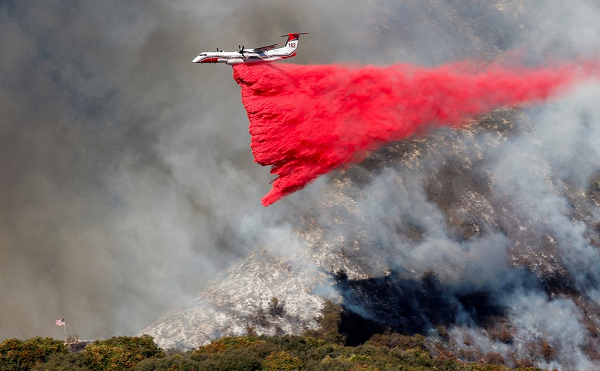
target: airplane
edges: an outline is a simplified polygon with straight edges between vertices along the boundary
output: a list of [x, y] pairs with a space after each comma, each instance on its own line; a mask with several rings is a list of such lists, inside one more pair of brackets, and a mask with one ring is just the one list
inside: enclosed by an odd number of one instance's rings
[[290, 33], [280, 37], [289, 37], [283, 47], [277, 48], [275, 47], [280, 44], [275, 44], [257, 48], [247, 49], [243, 46], [239, 46], [239, 52], [225, 52], [217, 47], [216, 52], [201, 52], [197, 57], [193, 59], [193, 63], [225, 63], [229, 65], [261, 63], [267, 63], [289, 58], [296, 55], [295, 51], [298, 45], [300, 35], [309, 33]]

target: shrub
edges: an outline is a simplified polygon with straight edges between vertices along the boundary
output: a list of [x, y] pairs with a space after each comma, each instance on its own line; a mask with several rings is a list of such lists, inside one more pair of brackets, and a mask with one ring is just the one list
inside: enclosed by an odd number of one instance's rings
[[201, 363], [184, 356], [178, 355], [174, 355], [167, 358], [149, 358], [142, 361], [134, 366], [133, 370], [138, 371], [197, 371], [201, 369]]
[[318, 347], [311, 351], [308, 358], [319, 362], [325, 359], [336, 358], [342, 356], [344, 353], [344, 347], [336, 344], [327, 344], [322, 346]]
[[320, 362], [311, 366], [310, 370], [317, 371], [349, 371], [355, 366], [341, 359], [327, 357]]
[[243, 350], [248, 356], [263, 360], [270, 354], [280, 349], [275, 344], [264, 341], [266, 342], [257, 342], [250, 346], [246, 348], [242, 348]]
[[24, 341], [16, 339], [9, 339], [0, 344], [0, 363], [4, 370], [29, 370], [38, 363], [45, 362], [51, 355], [61, 353], [66, 354], [67, 350], [62, 341], [50, 338], [35, 337]]
[[263, 370], [268, 371], [285, 371], [302, 370], [302, 363], [298, 357], [295, 357], [284, 351], [281, 351], [270, 354], [265, 360], [263, 366]]
[[446, 327], [442, 325], [439, 325], [435, 327], [440, 337], [441, 338], [445, 341], [448, 341], [449, 339], [449, 335]]
[[492, 330], [490, 334], [493, 338], [498, 340], [506, 344], [510, 344], [514, 341], [514, 337], [510, 330], [505, 326], [500, 329], [496, 330]]
[[319, 324], [320, 328], [322, 334], [335, 333], [339, 333], [339, 327], [341, 320], [341, 316], [342, 310], [341, 306], [337, 305], [330, 301], [326, 301], [322, 310], [322, 315], [318, 319]]
[[398, 348], [406, 350], [411, 349], [424, 349], [424, 344], [425, 338], [419, 334], [412, 336], [403, 335], [396, 333], [386, 333], [382, 334], [374, 334], [371, 338], [367, 343], [368, 344], [376, 346], [385, 346], [389, 348]]
[[494, 352], [489, 352], [485, 357], [484, 362], [488, 364], [496, 364], [501, 365], [499, 364], [504, 364], [504, 358], [500, 353]]
[[97, 341], [87, 346], [82, 353], [88, 367], [94, 370], [119, 370], [131, 368], [141, 361], [148, 358], [160, 358], [164, 357], [164, 353], [154, 342], [153, 338], [148, 335], [143, 335], [139, 337], [114, 337], [110, 339], [102, 341]]
[[321, 311], [321, 315], [315, 319], [319, 324], [319, 328], [315, 330], [307, 330], [304, 334], [304, 336], [321, 338], [329, 342], [339, 344], [345, 344], [347, 336], [341, 333], [340, 332], [340, 325], [342, 321], [342, 314], [343, 310], [341, 306], [330, 301], [325, 301], [323, 309]]
[[388, 349], [384, 347], [378, 347], [366, 344], [364, 344], [357, 347], [348, 349], [350, 355], [349, 359], [357, 360], [362, 359], [358, 357], [366, 357], [367, 360], [369, 357], [373, 357], [382, 356], [389, 357], [390, 353]]
[[552, 346], [546, 342], [542, 342], [542, 346], [541, 353], [547, 362], [551, 362], [555, 358], [556, 354], [556, 352]]
[[51, 355], [44, 363], [39, 363], [30, 370], [35, 371], [47, 371], [51, 370], [68, 371], [89, 371], [89, 368], [86, 367], [85, 361], [81, 353], [72, 353], [70, 352], [66, 354], [60, 353]]
[[280, 302], [278, 298], [276, 297], [272, 297], [269, 303], [268, 308], [269, 315], [273, 317], [277, 316], [282, 317], [285, 313], [285, 301]]
[[263, 343], [264, 341], [252, 336], [246, 337], [224, 337], [220, 339], [213, 341], [207, 345], [201, 346], [192, 353], [192, 356], [195, 356], [205, 354], [213, 354], [222, 353], [230, 349], [246, 348], [251, 346], [257, 343]]
[[231, 349], [223, 353], [208, 355], [200, 364], [200, 371], [257, 371], [262, 369], [262, 361], [254, 355], [247, 352], [247, 348], [241, 348], [239, 349]]
[[350, 371], [379, 371], [381, 370], [377, 367], [369, 365], [363, 364], [358, 364], [360, 365], [353, 366]]

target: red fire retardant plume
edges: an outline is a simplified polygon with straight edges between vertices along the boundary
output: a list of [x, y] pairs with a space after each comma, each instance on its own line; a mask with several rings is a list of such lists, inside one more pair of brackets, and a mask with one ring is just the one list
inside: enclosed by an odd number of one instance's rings
[[234, 66], [234, 78], [241, 87], [242, 101], [247, 111], [250, 123], [251, 146], [256, 162], [264, 166], [271, 166], [271, 173], [276, 174], [271, 190], [262, 200], [263, 205], [267, 206], [300, 189], [319, 176], [333, 170], [363, 159], [367, 153], [390, 142], [404, 139], [436, 126], [456, 126], [464, 123], [466, 119], [502, 106], [543, 100], [556, 93], [558, 89], [571, 83], [580, 75], [574, 67], [547, 69], [506, 68], [495, 65], [482, 67], [466, 64], [458, 64], [429, 68], [406, 65], [396, 65], [384, 68], [374, 67], [353, 67], [338, 65], [257, 64]]

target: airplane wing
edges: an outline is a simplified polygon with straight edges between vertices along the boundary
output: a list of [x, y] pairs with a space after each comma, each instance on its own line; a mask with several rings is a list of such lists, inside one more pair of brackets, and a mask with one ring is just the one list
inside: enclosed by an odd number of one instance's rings
[[274, 45], [265, 46], [252, 49], [256, 52], [264, 52], [270, 50], [275, 49], [276, 46], [280, 44], [272, 44]]

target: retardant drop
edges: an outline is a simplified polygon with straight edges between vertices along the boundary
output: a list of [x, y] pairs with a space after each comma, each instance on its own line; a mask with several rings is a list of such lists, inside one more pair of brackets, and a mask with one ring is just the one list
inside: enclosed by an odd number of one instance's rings
[[556, 94], [583, 74], [582, 69], [571, 66], [552, 68], [510, 68], [497, 65], [480, 65], [468, 63], [462, 63], [430, 68], [401, 64], [383, 68], [370, 66], [268, 64], [235, 66], [233, 76], [241, 88], [242, 101], [247, 111], [250, 123], [251, 147], [256, 162], [264, 166], [271, 166], [271, 173], [276, 175], [271, 191], [261, 200], [267, 206], [300, 189], [321, 175], [359, 161], [368, 153], [390, 142], [402, 140], [440, 126], [460, 126], [469, 118], [503, 106], [544, 100]]

